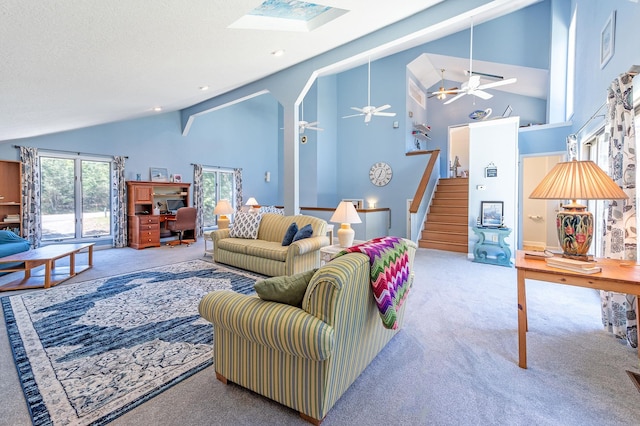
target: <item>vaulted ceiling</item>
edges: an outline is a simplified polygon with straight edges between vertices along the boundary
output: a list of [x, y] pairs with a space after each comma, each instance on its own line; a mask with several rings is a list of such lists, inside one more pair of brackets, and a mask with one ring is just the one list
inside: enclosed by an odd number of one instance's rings
[[[117, 2], [97, 0], [3, 0], [0, 5], [0, 141], [22, 138], [155, 114], [154, 107], [167, 111], [179, 110], [277, 72], [378, 30], [438, 4], [443, 0], [407, 0], [391, 2], [384, 0], [317, 0], [324, 5], [342, 9], [328, 19], [315, 21], [317, 28], [306, 31], [283, 30], [282, 20], [275, 29], [247, 29], [230, 27], [261, 4], [263, 0], [190, 0], [186, 3], [167, 0]], [[519, 9], [538, 0], [466, 0], [471, 6], [483, 8], [485, 20]], [[430, 37], [442, 37], [465, 28], [466, 22], [435, 28]], [[406, 49], [408, 44], [397, 44], [397, 49]], [[416, 45], [426, 40], [416, 39], [411, 42]], [[278, 50], [285, 51], [281, 56], [273, 55]], [[442, 65], [431, 64], [436, 70]], [[271, 0], [267, 4], [283, 1]]]

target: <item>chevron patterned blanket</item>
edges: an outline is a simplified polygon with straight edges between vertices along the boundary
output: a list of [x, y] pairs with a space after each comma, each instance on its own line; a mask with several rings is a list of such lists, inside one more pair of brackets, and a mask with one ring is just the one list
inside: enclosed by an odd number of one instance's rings
[[350, 247], [338, 253], [335, 257], [354, 252], [360, 252], [370, 256], [370, 278], [373, 292], [384, 327], [390, 329], [398, 329], [397, 313], [407, 296], [412, 284], [410, 277], [408, 251], [407, 245], [402, 238], [394, 237], [380, 237], [355, 246]]

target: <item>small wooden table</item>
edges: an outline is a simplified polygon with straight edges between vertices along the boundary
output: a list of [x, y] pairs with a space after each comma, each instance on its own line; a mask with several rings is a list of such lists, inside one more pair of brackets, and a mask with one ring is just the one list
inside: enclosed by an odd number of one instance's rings
[[[338, 243], [333, 245], [325, 246], [320, 249], [320, 259], [322, 265], [331, 261], [333, 256], [346, 248], [347, 247], [341, 247]], [[360, 244], [366, 241], [360, 240], [353, 240], [352, 246]]]
[[[597, 265], [603, 269], [600, 273], [587, 275], [548, 266], [544, 259], [537, 259], [525, 258], [524, 251], [518, 250], [516, 254], [517, 284], [518, 318], [519, 367], [527, 369], [526, 336], [528, 329], [526, 299], [525, 280], [530, 279], [560, 284], [577, 286], [636, 295], [640, 298], [640, 266], [632, 261], [619, 260], [599, 258], [595, 259]], [[640, 344], [638, 350], [640, 359]]]
[[[92, 267], [93, 265], [93, 249], [94, 243], [79, 243], [77, 244], [68, 244], [50, 245], [0, 258], [0, 264], [16, 263], [19, 262], [23, 264], [16, 267], [1, 270], [4, 272], [24, 271], [24, 278], [10, 282], [4, 285], [0, 286], [0, 291], [18, 290], [36, 288], [48, 288], [56, 285]], [[75, 255], [84, 249], [88, 249], [88, 260], [86, 265], [76, 265], [75, 260]], [[68, 256], [69, 256], [69, 267], [55, 267], [55, 261]], [[43, 265], [45, 266], [44, 275], [32, 275], [30, 270]]]

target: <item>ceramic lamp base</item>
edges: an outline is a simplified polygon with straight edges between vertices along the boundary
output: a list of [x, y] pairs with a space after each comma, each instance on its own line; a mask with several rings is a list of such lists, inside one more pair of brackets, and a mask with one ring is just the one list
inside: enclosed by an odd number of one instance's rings
[[339, 228], [337, 234], [339, 242], [340, 247], [350, 247], [353, 243], [355, 232], [351, 227], [350, 224], [341, 224], [340, 230]]
[[557, 217], [557, 226], [558, 238], [563, 251], [563, 256], [581, 260], [588, 260], [588, 253], [593, 237], [593, 217], [591, 213], [585, 210], [581, 211], [566, 210], [558, 212]]
[[218, 229], [227, 229], [229, 226], [230, 220], [225, 215], [221, 215], [218, 219], [217, 223], [218, 227]]

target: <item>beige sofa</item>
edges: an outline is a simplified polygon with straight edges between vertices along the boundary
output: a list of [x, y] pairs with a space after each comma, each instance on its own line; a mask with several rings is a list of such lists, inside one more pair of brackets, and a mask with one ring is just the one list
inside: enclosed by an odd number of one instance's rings
[[[256, 239], [234, 238], [229, 237], [230, 229], [214, 230], [211, 235], [213, 242], [213, 257], [216, 262], [223, 263], [269, 276], [291, 275], [320, 267], [320, 248], [329, 245], [329, 239], [326, 235], [326, 222], [318, 218], [305, 215], [285, 216], [272, 213], [264, 213], [260, 222]], [[282, 246], [282, 242], [288, 228], [294, 222], [301, 228], [309, 223], [314, 231], [311, 237], [296, 241], [288, 246]]]

